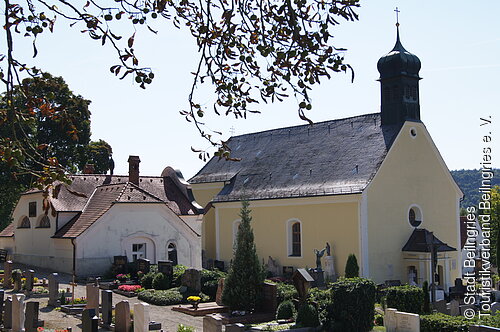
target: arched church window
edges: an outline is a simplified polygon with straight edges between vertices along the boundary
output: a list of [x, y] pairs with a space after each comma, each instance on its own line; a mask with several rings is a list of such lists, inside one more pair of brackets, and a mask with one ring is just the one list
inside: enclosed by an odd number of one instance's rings
[[408, 212], [408, 220], [411, 226], [414, 227], [419, 227], [422, 222], [422, 214], [420, 209], [416, 206], [411, 206]]
[[50, 228], [50, 220], [48, 216], [46, 215], [44, 215], [41, 219], [38, 226], [40, 228]]
[[301, 256], [301, 226], [299, 222], [295, 222], [292, 226], [292, 256]]
[[176, 265], [178, 264], [177, 251], [176, 245], [174, 243], [170, 243], [167, 247], [167, 256], [168, 260], [173, 262], [172, 265]]
[[31, 228], [31, 226], [29, 218], [26, 216], [24, 217], [23, 217], [18, 227], [19, 228]]

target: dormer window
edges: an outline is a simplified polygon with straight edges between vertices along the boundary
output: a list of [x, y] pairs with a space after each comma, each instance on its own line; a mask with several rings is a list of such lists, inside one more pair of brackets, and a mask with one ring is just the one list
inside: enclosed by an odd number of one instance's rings
[[37, 215], [37, 203], [35, 202], [30, 202], [29, 205], [29, 217], [36, 217]]

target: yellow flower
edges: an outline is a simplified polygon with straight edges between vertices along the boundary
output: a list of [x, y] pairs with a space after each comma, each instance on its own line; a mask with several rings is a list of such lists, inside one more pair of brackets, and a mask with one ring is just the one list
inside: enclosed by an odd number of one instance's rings
[[202, 299], [200, 297], [196, 296], [189, 296], [187, 299], [187, 301], [192, 302], [198, 302]]

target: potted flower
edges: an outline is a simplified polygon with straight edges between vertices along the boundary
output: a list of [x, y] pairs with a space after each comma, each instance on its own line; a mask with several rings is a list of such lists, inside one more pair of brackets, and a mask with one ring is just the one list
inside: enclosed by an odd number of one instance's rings
[[198, 309], [198, 306], [201, 300], [202, 299], [198, 296], [189, 296], [187, 299], [188, 302], [191, 303], [192, 307], [196, 310]]

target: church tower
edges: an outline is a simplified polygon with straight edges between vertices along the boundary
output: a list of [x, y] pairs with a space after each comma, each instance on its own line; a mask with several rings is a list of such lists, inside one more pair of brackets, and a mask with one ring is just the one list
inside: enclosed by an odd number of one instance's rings
[[419, 72], [421, 65], [419, 58], [415, 55], [407, 51], [401, 44], [399, 33], [399, 23], [397, 23], [397, 39], [394, 48], [386, 55], [380, 58], [377, 64], [377, 67], [380, 74], [381, 92], [381, 125], [400, 124], [407, 120], [413, 120], [420, 121], [419, 90]]

